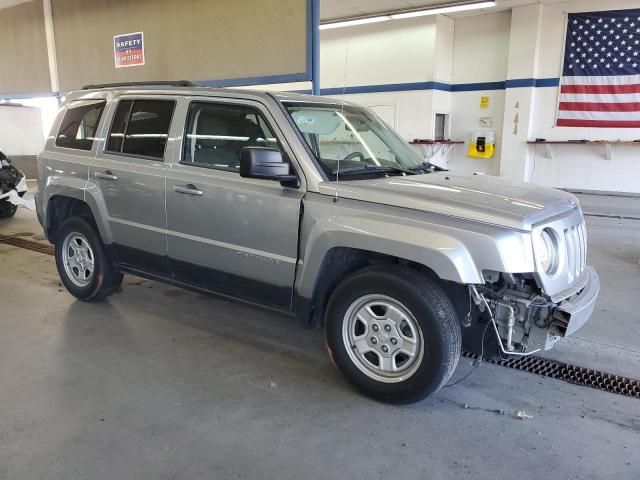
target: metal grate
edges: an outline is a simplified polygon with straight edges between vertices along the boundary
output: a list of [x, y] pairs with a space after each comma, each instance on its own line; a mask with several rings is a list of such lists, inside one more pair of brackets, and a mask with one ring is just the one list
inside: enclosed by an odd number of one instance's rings
[[[592, 388], [634, 398], [640, 399], [640, 380], [612, 374], [534, 356], [492, 360], [487, 360], [490, 363], [564, 381], [573, 384]], [[478, 355], [467, 352], [463, 352], [464, 357], [476, 359]]]
[[17, 236], [4, 235], [0, 234], [0, 243], [2, 243], [50, 255], [54, 255], [54, 245], [47, 244], [24, 238]]

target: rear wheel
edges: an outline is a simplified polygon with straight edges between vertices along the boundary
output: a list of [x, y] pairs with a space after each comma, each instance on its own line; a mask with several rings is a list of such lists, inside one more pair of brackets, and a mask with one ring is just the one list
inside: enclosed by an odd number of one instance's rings
[[449, 379], [456, 367], [461, 351], [461, 339], [460, 324], [451, 301], [439, 286], [423, 274], [411, 268], [396, 265], [384, 267], [370, 267], [350, 275], [336, 288], [330, 300], [326, 315], [326, 334], [329, 351], [337, 367], [357, 387], [372, 398], [389, 403], [408, 403], [417, 401], [437, 391]]
[[55, 248], [55, 255], [58, 272], [63, 283], [68, 291], [77, 298], [84, 301], [98, 301], [115, 292], [122, 282], [123, 275], [116, 271], [96, 230], [91, 219], [86, 217], [71, 217], [64, 221], [58, 230]]
[[5, 199], [1, 199], [3, 200], [0, 200], [0, 218], [10, 218], [14, 216], [17, 210], [17, 206], [9, 202]]

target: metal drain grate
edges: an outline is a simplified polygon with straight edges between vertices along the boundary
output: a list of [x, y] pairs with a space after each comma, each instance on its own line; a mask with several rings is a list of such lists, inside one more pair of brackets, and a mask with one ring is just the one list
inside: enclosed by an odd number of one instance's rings
[[[518, 357], [487, 361], [490, 363], [564, 381], [573, 384], [592, 388], [634, 398], [640, 399], [640, 380], [612, 374], [534, 356]], [[476, 359], [478, 355], [467, 352], [463, 352], [464, 357]]]
[[[533, 356], [494, 360], [484, 360], [490, 363], [564, 381], [573, 384], [592, 388], [634, 398], [640, 399], [640, 380], [633, 379], [608, 373]], [[19, 237], [0, 234], [0, 243], [11, 245], [50, 255], [54, 255], [54, 246]], [[477, 359], [479, 355], [468, 352], [463, 352], [463, 357]]]
[[53, 245], [47, 244], [24, 238], [18, 236], [4, 235], [0, 234], [0, 243], [2, 243], [50, 255], [54, 255], [54, 249]]

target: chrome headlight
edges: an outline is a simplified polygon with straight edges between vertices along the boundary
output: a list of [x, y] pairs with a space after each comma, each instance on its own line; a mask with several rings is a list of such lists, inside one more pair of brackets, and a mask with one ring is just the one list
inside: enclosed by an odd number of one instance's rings
[[538, 234], [535, 239], [536, 245], [536, 257], [540, 267], [543, 272], [548, 275], [554, 274], [557, 269], [559, 257], [558, 253], [558, 242], [555, 233], [547, 227]]

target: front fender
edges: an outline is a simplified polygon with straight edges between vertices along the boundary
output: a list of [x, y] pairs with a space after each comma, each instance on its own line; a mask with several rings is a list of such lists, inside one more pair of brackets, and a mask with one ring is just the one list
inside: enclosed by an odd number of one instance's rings
[[341, 199], [337, 202], [328, 201], [320, 196], [309, 196], [305, 202], [301, 233], [301, 261], [296, 282], [297, 293], [306, 298], [312, 298], [316, 279], [323, 266], [324, 258], [331, 249], [338, 247], [350, 248], [393, 256], [423, 265], [435, 272], [441, 279], [462, 284], [484, 284], [482, 270], [492, 270], [504, 272], [530, 272], [533, 268], [533, 257], [530, 236], [524, 233], [482, 224], [474, 224], [452, 218], [380, 205]]

